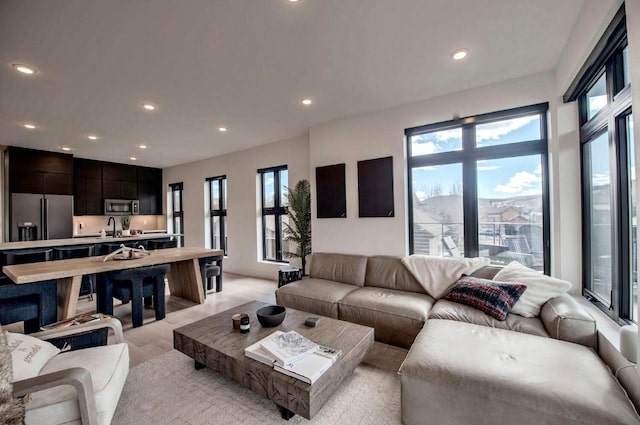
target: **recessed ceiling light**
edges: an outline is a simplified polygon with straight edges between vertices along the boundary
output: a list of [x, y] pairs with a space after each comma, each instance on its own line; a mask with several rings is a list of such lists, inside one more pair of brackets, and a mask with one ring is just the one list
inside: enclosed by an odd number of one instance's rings
[[95, 135], [88, 135], [87, 138], [91, 140], [96, 140], [99, 138]]
[[142, 107], [146, 110], [147, 110], [151, 111], [156, 109], [156, 106], [153, 104], [146, 102], [144, 103], [142, 103]]
[[288, 2], [293, 3], [297, 3], [301, 0], [288, 0]]
[[71, 148], [69, 147], [64, 146], [60, 148], [62, 149], [60, 150], [67, 151], [71, 151]]
[[130, 157], [129, 159], [133, 161], [136, 161], [138, 159], [135, 157]]
[[30, 123], [23, 123], [22, 126], [28, 129], [34, 129], [37, 127], [34, 124]]
[[306, 106], [312, 105], [313, 103], [313, 99], [307, 97], [300, 99], [300, 103]]
[[147, 147], [147, 145], [142, 144], [138, 146], [140, 147], [138, 148], [142, 149], [146, 149]]
[[218, 127], [218, 131], [221, 132], [227, 132], [228, 130], [228, 128], [227, 127], [221, 126], [222, 127]]
[[32, 75], [36, 73], [37, 71], [36, 69], [30, 66], [22, 64], [12, 64], [12, 67], [19, 72], [24, 73], [22, 74]]
[[468, 49], [464, 48], [454, 50], [451, 54], [451, 58], [455, 60], [459, 60], [464, 59], [468, 55], [470, 51]]

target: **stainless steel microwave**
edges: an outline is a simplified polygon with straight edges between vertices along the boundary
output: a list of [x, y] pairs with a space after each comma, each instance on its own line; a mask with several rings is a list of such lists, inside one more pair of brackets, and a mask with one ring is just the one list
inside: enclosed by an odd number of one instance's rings
[[139, 215], [139, 200], [107, 199], [104, 199], [104, 215]]

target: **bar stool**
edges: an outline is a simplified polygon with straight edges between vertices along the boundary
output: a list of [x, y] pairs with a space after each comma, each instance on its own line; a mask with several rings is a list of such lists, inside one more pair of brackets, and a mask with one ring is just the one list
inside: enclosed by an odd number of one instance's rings
[[[83, 245], [81, 246], [59, 247], [53, 248], [54, 259], [58, 260], [89, 257], [94, 255], [94, 249], [93, 245]], [[81, 285], [80, 296], [88, 295], [89, 300], [93, 301], [93, 293], [95, 293], [95, 274], [83, 275]]]
[[152, 302], [154, 307], [156, 320], [161, 320], [165, 318], [165, 278], [169, 270], [169, 264], [122, 270], [104, 273], [102, 281], [97, 293], [97, 312], [113, 315], [113, 303], [112, 298], [120, 299], [123, 303], [132, 302], [132, 319], [133, 327], [143, 326], [143, 315], [142, 302], [146, 306], [151, 306]]
[[173, 248], [177, 247], [177, 239], [165, 239], [161, 240], [148, 240], [147, 243], [147, 250], [162, 249]]
[[222, 292], [222, 265], [223, 255], [218, 256], [210, 257], [199, 259], [204, 292], [206, 293], [213, 290], [213, 278], [216, 277], [216, 292]]
[[[0, 324], [7, 324], [24, 321], [24, 333], [31, 333], [39, 331], [41, 326], [55, 322], [57, 318], [57, 284], [55, 280], [51, 280], [26, 284], [15, 284], [7, 276], [0, 276]], [[2, 253], [2, 265], [10, 265], [49, 261], [51, 257], [51, 249], [45, 250], [15, 250]]]

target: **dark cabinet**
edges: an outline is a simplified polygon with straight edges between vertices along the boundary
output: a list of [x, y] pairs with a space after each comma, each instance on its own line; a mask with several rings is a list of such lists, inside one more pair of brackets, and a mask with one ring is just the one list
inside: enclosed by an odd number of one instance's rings
[[103, 215], [104, 199], [140, 199], [139, 213], [146, 215], [162, 215], [162, 169], [146, 167], [138, 167], [130, 165], [74, 158], [74, 215]]
[[9, 192], [14, 193], [27, 193], [73, 195], [73, 160], [72, 155], [14, 147], [9, 147], [7, 151], [9, 174]]
[[103, 206], [102, 183], [102, 162], [98, 161], [83, 159], [74, 159], [74, 215], [102, 215]]
[[160, 169], [145, 167], [138, 167], [138, 194], [140, 214], [147, 215], [162, 215], [162, 170]]
[[103, 162], [102, 169], [103, 176], [102, 189], [104, 198], [119, 199], [138, 199], [137, 178], [137, 167], [129, 165], [123, 164]]

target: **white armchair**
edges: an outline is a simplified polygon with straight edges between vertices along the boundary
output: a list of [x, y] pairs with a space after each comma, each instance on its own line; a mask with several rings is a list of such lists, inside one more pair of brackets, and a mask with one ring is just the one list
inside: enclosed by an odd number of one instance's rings
[[[108, 319], [73, 326], [67, 329], [46, 331], [28, 335], [45, 341], [55, 338], [70, 336], [107, 327], [113, 331], [113, 344], [70, 351], [62, 351], [48, 358], [36, 376], [13, 381], [13, 397], [24, 397], [25, 417], [25, 424], [70, 424], [99, 425], [110, 424], [129, 371], [129, 357], [128, 346], [124, 341], [121, 323], [116, 319]], [[13, 377], [20, 378], [22, 363], [13, 358]], [[45, 352], [50, 348], [48, 342], [46, 347], [34, 351]], [[19, 339], [25, 337], [18, 334]]]

